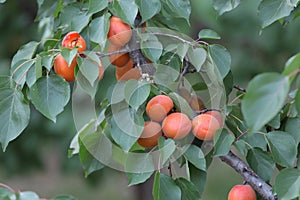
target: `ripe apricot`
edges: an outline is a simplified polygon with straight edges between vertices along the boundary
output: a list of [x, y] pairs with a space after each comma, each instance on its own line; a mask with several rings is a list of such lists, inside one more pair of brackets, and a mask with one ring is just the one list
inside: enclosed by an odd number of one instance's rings
[[75, 80], [75, 76], [74, 74], [75, 68], [77, 64], [76, 57], [73, 59], [70, 66], [69, 67], [67, 62], [61, 54], [60, 54], [55, 58], [54, 65], [54, 71], [55, 71], [57, 75], [59, 75], [65, 79], [65, 80], [69, 82], [73, 82]]
[[222, 116], [220, 112], [215, 110], [210, 110], [212, 111], [208, 111], [204, 114], [209, 114], [215, 117], [218, 121], [221, 126], [225, 125], [224, 124], [224, 121]]
[[144, 123], [144, 128], [140, 137], [137, 141], [140, 145], [146, 148], [150, 148], [155, 146], [158, 144], [158, 140], [160, 136], [162, 136], [161, 126], [159, 123], [151, 121], [148, 121]]
[[146, 108], [146, 112], [149, 117], [153, 120], [159, 122], [160, 122], [164, 119], [174, 106], [173, 102], [171, 98], [165, 95], [158, 95], [154, 97], [147, 103]]
[[120, 81], [126, 81], [132, 79], [139, 80], [141, 76], [140, 70], [136, 67], [133, 67], [134, 61], [130, 59], [123, 67], [117, 67], [116, 70], [116, 79]]
[[73, 49], [75, 47], [79, 48], [78, 49], [79, 54], [80, 53], [86, 50], [86, 43], [84, 39], [78, 32], [73, 31], [71, 32], [70, 32], [66, 35], [65, 36], [62, 41], [62, 46], [68, 48]]
[[[109, 59], [111, 63], [112, 64], [118, 67], [123, 67], [130, 59], [129, 53], [117, 53], [119, 54], [114, 54], [110, 56], [109, 55]], [[120, 47], [115, 45], [111, 43], [110, 44], [108, 50], [109, 54], [110, 52], [114, 52], [122, 49], [124, 47]]]
[[253, 190], [251, 186], [247, 185], [235, 185], [230, 191], [228, 195], [228, 200], [256, 200], [256, 194], [254, 190]]
[[162, 124], [163, 131], [166, 137], [176, 139], [181, 139], [185, 137], [190, 131], [192, 127], [192, 125], [191, 121], [188, 117], [188, 116], [182, 113], [177, 112], [169, 115], [165, 118]]
[[112, 16], [110, 19], [110, 27], [108, 33], [108, 38], [110, 41], [112, 43], [118, 46], [123, 46], [127, 43], [128, 43], [131, 38], [132, 34], [131, 26], [122, 21], [123, 20], [115, 16]]
[[189, 103], [191, 107], [194, 111], [198, 111], [206, 109], [205, 108], [203, 101], [196, 95], [191, 95], [191, 97]]
[[214, 116], [204, 113], [206, 114], [201, 114], [195, 117], [192, 122], [193, 128], [193, 133], [198, 139], [203, 140], [209, 140], [213, 139], [215, 133], [217, 129], [221, 128], [221, 126], [218, 121]]

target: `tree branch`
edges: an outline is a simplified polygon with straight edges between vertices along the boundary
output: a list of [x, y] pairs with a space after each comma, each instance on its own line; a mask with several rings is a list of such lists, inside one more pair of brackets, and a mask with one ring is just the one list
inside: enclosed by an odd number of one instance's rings
[[243, 177], [245, 181], [255, 189], [264, 199], [269, 200], [276, 200], [278, 199], [276, 193], [275, 196], [272, 192], [272, 187], [270, 186], [261, 179], [246, 163], [230, 151], [227, 155], [223, 156], [220, 157], [220, 159], [231, 167]]

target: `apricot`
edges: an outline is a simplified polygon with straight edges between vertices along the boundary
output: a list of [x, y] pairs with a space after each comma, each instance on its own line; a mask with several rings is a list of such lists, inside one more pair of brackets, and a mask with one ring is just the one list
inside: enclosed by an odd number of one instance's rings
[[164, 133], [166, 137], [174, 139], [181, 139], [185, 137], [191, 130], [192, 129], [192, 125], [191, 121], [188, 117], [188, 116], [182, 113], [178, 112], [177, 112], [169, 115], [165, 118], [162, 124], [163, 133]]
[[128, 43], [131, 38], [132, 34], [131, 26], [122, 21], [123, 20], [115, 16], [112, 16], [110, 19], [110, 27], [108, 33], [108, 38], [110, 41], [112, 43], [118, 46], [123, 46], [127, 43]]
[[235, 185], [230, 191], [228, 195], [228, 200], [256, 200], [256, 194], [254, 190], [253, 190], [251, 186], [247, 185]]
[[146, 148], [150, 148], [152, 147], [157, 146], [158, 142], [160, 136], [162, 136], [161, 126], [159, 123], [151, 121], [146, 121], [144, 124], [144, 128], [140, 137], [137, 141], [140, 145]]
[[171, 98], [165, 95], [158, 95], [154, 97], [147, 103], [146, 108], [146, 112], [149, 117], [153, 120], [159, 122], [160, 122], [164, 119], [174, 106], [174, 104]]
[[189, 103], [191, 107], [194, 111], [198, 111], [206, 109], [205, 108], [203, 101], [196, 95], [191, 95], [191, 97]]
[[192, 124], [193, 128], [192, 131], [195, 136], [199, 139], [202, 140], [209, 140], [213, 139], [215, 133], [221, 126], [218, 121], [214, 116], [204, 113], [206, 114], [201, 114], [197, 116], [192, 120]]
[[139, 69], [137, 67], [133, 67], [134, 63], [133, 60], [130, 59], [123, 67], [117, 67], [116, 70], [116, 79], [120, 81], [126, 81], [132, 79], [139, 80], [141, 78], [141, 74]]
[[65, 35], [65, 36], [62, 41], [62, 46], [68, 48], [72, 49], [76, 47], [77, 48], [79, 53], [84, 52], [86, 49], [86, 43], [84, 39], [78, 32], [72, 31]]
[[77, 64], [76, 57], [73, 59], [69, 67], [67, 62], [61, 54], [60, 54], [56, 56], [54, 63], [54, 70], [56, 73], [58, 75], [62, 77], [67, 81], [69, 82], [73, 82], [75, 80], [75, 76], [74, 74], [75, 68]]
[[[123, 67], [130, 59], [129, 53], [117, 53], [119, 54], [114, 54], [110, 56], [109, 57], [110, 62], [117, 67]], [[109, 54], [111, 52], [113, 52], [123, 49], [123, 47], [120, 47], [115, 45], [111, 43], [110, 44], [108, 50]]]
[[215, 117], [218, 121], [221, 126], [225, 125], [224, 124], [224, 121], [222, 116], [220, 112], [215, 110], [210, 110], [212, 111], [208, 111], [204, 114], [209, 114]]

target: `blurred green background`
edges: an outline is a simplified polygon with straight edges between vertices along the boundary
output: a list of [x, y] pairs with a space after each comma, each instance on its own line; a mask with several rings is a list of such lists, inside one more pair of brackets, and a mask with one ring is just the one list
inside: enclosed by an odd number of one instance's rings
[[[128, 200], [141, 199], [141, 193], [138, 187], [127, 187], [126, 175], [108, 168], [95, 173], [86, 179], [77, 157], [67, 159], [67, 153], [68, 145], [76, 132], [71, 111], [71, 104], [65, 110], [58, 118], [56, 124], [46, 119], [32, 108], [30, 124], [23, 134], [9, 145], [5, 153], [0, 152], [0, 182], [21, 190], [31, 190], [36, 192], [42, 197], [52, 197], [58, 194], [70, 194], [81, 200], [89, 200], [104, 199], [117, 200], [121, 199]], [[261, 31], [260, 24], [257, 14], [257, 6], [261, 0], [253, 0], [243, 1], [241, 5], [233, 11], [220, 16], [214, 11], [210, 0], [192, 0], [192, 9], [190, 36], [196, 38], [199, 31], [204, 28], [209, 28], [218, 32], [223, 39], [209, 42], [222, 44], [230, 51], [232, 58], [232, 69], [234, 77], [234, 82], [242, 87], [246, 87], [249, 80], [258, 73], [269, 71], [281, 71], [287, 59], [299, 51], [300, 43], [298, 37], [300, 30], [300, 21], [296, 20], [292, 23], [285, 26], [276, 23]], [[37, 6], [35, 0], [10, 0], [0, 6], [0, 75], [8, 74], [10, 62], [13, 55], [21, 45], [31, 40], [39, 40], [41, 34], [38, 30], [38, 24], [34, 22]], [[205, 200], [218, 200], [225, 199], [232, 185], [242, 182], [240, 176], [216, 158], [209, 169], [208, 174], [208, 180], [203, 198]]]

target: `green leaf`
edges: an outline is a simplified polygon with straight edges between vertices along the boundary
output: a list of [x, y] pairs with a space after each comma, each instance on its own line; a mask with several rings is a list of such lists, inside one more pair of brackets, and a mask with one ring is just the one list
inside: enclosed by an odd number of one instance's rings
[[63, 48], [61, 52], [61, 54], [66, 61], [68, 65], [69, 66], [70, 66], [73, 60], [73, 59], [77, 59], [75, 58], [77, 54], [77, 50], [76, 48], [72, 49], [67, 48]]
[[216, 32], [210, 29], [202, 29], [198, 34], [198, 38], [201, 39], [221, 39], [220, 35]]
[[164, 174], [160, 174], [158, 171], [155, 176], [155, 178], [153, 188], [153, 196], [154, 200], [181, 200], [181, 191], [179, 187], [177, 186], [175, 182], [171, 177]]
[[144, 126], [144, 121], [141, 115], [138, 113], [129, 108], [127, 108], [120, 110], [113, 105], [112, 106], [113, 116], [111, 120], [111, 133], [112, 137], [117, 144], [119, 144], [124, 151], [128, 152], [133, 145], [137, 140], [141, 134], [143, 130]]
[[191, 164], [188, 165], [190, 177], [191, 182], [197, 187], [200, 194], [201, 194], [205, 191], [204, 190], [206, 184], [206, 180], [207, 174], [205, 171], [200, 170], [193, 165]]
[[28, 191], [24, 191], [26, 192], [20, 192], [19, 194], [19, 198], [17, 199], [22, 200], [40, 200], [39, 196], [34, 192]]
[[269, 132], [266, 137], [275, 162], [285, 167], [293, 167], [294, 163], [296, 159], [297, 151], [297, 147], [296, 143], [294, 139], [289, 133], [280, 131], [272, 131], [274, 132]]
[[[102, 51], [105, 46], [105, 42], [107, 38], [107, 34], [109, 30], [109, 25], [108, 20], [109, 22], [110, 15], [109, 13], [105, 13], [105, 14], [92, 20], [89, 26], [89, 30], [90, 40], [100, 45], [102, 49]], [[108, 2], [106, 1], [100, 1], [103, 2]]]
[[90, 0], [89, 3], [88, 15], [89, 14], [93, 14], [101, 11], [105, 9], [108, 5], [108, 1], [98, 0]]
[[124, 93], [126, 82], [122, 81], [121, 82], [117, 82], [114, 87], [112, 93], [111, 97], [109, 99], [111, 103], [111, 104], [115, 104], [119, 103], [125, 99], [125, 95]]
[[138, 11], [138, 7], [135, 2], [136, 1], [128, 0], [114, 0], [113, 2], [109, 4], [109, 8], [113, 15], [120, 17], [122, 20], [132, 26], [134, 26], [134, 21], [137, 15]]
[[167, 95], [172, 99], [174, 103], [176, 108], [181, 112], [185, 114], [191, 119], [193, 116], [193, 111], [187, 101], [182, 97], [178, 94], [174, 92], [172, 92]]
[[209, 52], [220, 73], [222, 78], [223, 78], [229, 73], [231, 66], [231, 58], [230, 54], [226, 48], [220, 45], [214, 44], [209, 46]]
[[104, 168], [106, 163], [109, 163], [112, 153], [111, 148], [112, 150], [112, 144], [106, 136], [101, 133], [97, 132], [87, 134], [86, 132], [82, 132], [79, 136], [79, 143], [80, 147], [79, 154], [81, 164], [82, 164], [85, 171], [85, 175], [86, 177], [93, 172], [101, 169]]
[[297, 118], [288, 118], [285, 125], [284, 131], [285, 131], [291, 134], [294, 138], [297, 144], [300, 142], [300, 133], [299, 135], [300, 129], [300, 118], [296, 117]]
[[161, 4], [160, 0], [150, 0], [152, 1], [146, 0], [136, 0], [136, 4], [138, 5], [140, 14], [141, 14], [142, 18], [141, 24], [142, 23], [150, 19], [155, 15], [160, 12], [161, 8]]
[[5, 3], [7, 1], [5, 0], [0, 0], [0, 3]]
[[202, 48], [190, 48], [188, 52], [188, 57], [190, 62], [191, 62], [198, 72], [200, 71], [202, 66], [204, 63], [206, 59], [207, 54], [205, 50]]
[[143, 183], [150, 178], [153, 173], [154, 172], [147, 172], [143, 173], [126, 173], [128, 178], [129, 184], [128, 182], [128, 186], [130, 186], [138, 184]]
[[164, 9], [168, 11], [168, 14], [177, 18], [182, 18], [186, 20], [189, 24], [189, 20], [191, 12], [191, 8], [190, 1], [182, 0], [165, 0], [164, 3]]
[[173, 91], [178, 87], [178, 83], [176, 83], [176, 81], [179, 76], [179, 72], [171, 67], [167, 65], [157, 65], [156, 72], [154, 76], [154, 80], [156, 84], [161, 85]]
[[87, 94], [88, 94], [93, 100], [97, 91], [98, 82], [96, 81], [95, 81], [92, 86], [90, 80], [88, 80], [85, 76], [81, 71], [82, 70], [78, 70], [76, 77], [76, 80], [78, 84], [77, 87], [81, 87], [83, 91]]
[[9, 196], [15, 195], [14, 194], [12, 191], [2, 187], [0, 187], [0, 199], [3, 200], [10, 200]]
[[269, 181], [271, 178], [273, 174], [273, 172], [275, 168], [275, 164], [270, 154], [264, 151], [259, 148], [251, 148], [248, 153], [247, 156], [247, 160], [251, 168], [265, 181]]
[[215, 133], [214, 138], [214, 156], [222, 156], [227, 155], [230, 150], [231, 146], [233, 143], [235, 139], [234, 135], [228, 132], [227, 129], [220, 129]]
[[201, 170], [206, 171], [206, 161], [204, 155], [202, 151], [198, 146], [192, 145], [186, 145], [182, 148], [187, 150], [184, 153], [185, 158], [196, 167]]
[[92, 88], [95, 84], [95, 81], [98, 80], [99, 70], [100, 61], [98, 57], [98, 60], [96, 61], [89, 59], [84, 59], [82, 63], [77, 66], [79, 66], [79, 70], [81, 73], [89, 83]]
[[213, 5], [214, 9], [218, 12], [219, 15], [225, 14], [224, 13], [232, 10], [237, 7], [240, 3], [241, 0], [213, 0]]
[[287, 200], [294, 199], [300, 196], [300, 186], [299, 188], [300, 182], [300, 170], [298, 169], [284, 169], [280, 171], [275, 180], [274, 191], [275, 192], [278, 194], [278, 199], [283, 200]]
[[64, 79], [59, 76], [55, 75], [51, 75], [49, 76], [43, 77], [38, 80], [30, 89], [30, 96], [33, 104], [38, 111], [39, 111], [46, 117], [54, 122], [56, 122], [56, 116], [63, 111], [70, 98], [70, 89], [69, 85]]
[[134, 79], [127, 81], [124, 89], [125, 99], [126, 101], [131, 107], [136, 109], [145, 102], [148, 97], [150, 93], [150, 89], [151, 89], [149, 82], [145, 81], [141, 81], [133, 80]]
[[0, 140], [4, 152], [9, 142], [11, 141], [21, 134], [21, 133], [27, 126], [29, 122], [30, 116], [30, 110], [29, 105], [25, 103], [23, 94], [20, 90], [16, 90], [12, 88], [2, 87], [4, 88], [0, 88]]
[[289, 15], [290, 15], [291, 12], [296, 6], [299, 1], [299, 0], [294, 1], [294, 2], [283, 0], [262, 0], [258, 8], [259, 14], [260, 19], [262, 24], [262, 28], [264, 28], [268, 26], [277, 20], [278, 20]]
[[242, 112], [249, 128], [253, 131], [258, 131], [278, 113], [282, 107], [288, 94], [289, 88], [289, 82], [288, 78], [277, 73], [264, 73], [259, 75], [258, 75], [251, 80], [248, 86], [247, 91], [242, 101]]
[[58, 196], [57, 196], [51, 199], [52, 200], [76, 200], [73, 196], [67, 195], [60, 195]]
[[32, 65], [29, 69], [26, 76], [26, 82], [29, 88], [30, 87], [36, 82], [37, 78], [38, 80], [42, 75], [42, 58], [38, 55], [37, 54], [36, 59], [35, 65]]
[[191, 182], [184, 178], [181, 177], [175, 180], [176, 184], [180, 187], [181, 191], [182, 194], [181, 199], [186, 200], [195, 200], [200, 199], [201, 196], [199, 191], [197, 189], [195, 185]]
[[156, 63], [159, 59], [162, 54], [162, 51], [163, 47], [159, 40], [158, 39], [155, 35], [145, 34], [142, 35], [141, 47], [142, 53], [148, 58], [152, 61]]
[[154, 168], [153, 158], [151, 153], [130, 153], [127, 158], [126, 161], [125, 168], [126, 172], [131, 173], [139, 173], [137, 174], [144, 173], [151, 173], [154, 171], [155, 167]]
[[298, 90], [295, 97], [295, 104], [297, 112], [300, 113], [300, 91], [298, 88]]
[[296, 72], [300, 67], [300, 53], [299, 53], [295, 55], [288, 59], [288, 60], [285, 64], [285, 68], [283, 72], [281, 73], [285, 76], [289, 76], [290, 82], [292, 82], [296, 76], [298, 74], [293, 72]]
[[163, 137], [160, 137], [158, 143], [159, 150], [160, 152], [160, 157], [161, 163], [160, 161], [161, 166], [159, 167], [163, 167], [164, 165], [168, 160], [174, 152], [176, 148], [176, 146], [174, 140], [170, 139], [165, 140]]

